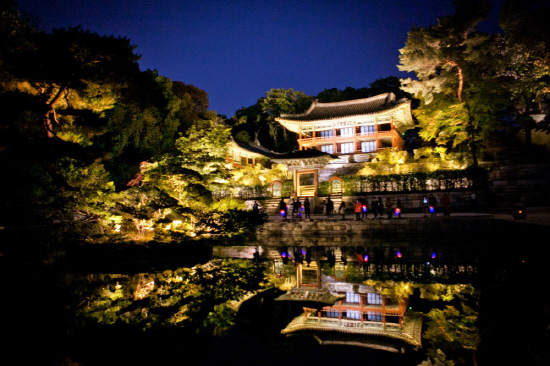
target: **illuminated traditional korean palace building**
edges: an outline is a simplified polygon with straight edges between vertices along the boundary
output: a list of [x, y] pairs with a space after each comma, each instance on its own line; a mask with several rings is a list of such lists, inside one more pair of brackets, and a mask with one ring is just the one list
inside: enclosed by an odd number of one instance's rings
[[[368, 98], [332, 103], [319, 103], [316, 99], [305, 113], [297, 114], [283, 114], [275, 120], [289, 130], [298, 134], [299, 150], [284, 154], [273, 152], [262, 147], [257, 140], [249, 144], [232, 141], [228, 155], [228, 161], [235, 167], [254, 166], [263, 161], [286, 165], [289, 172], [292, 172], [294, 186], [292, 195], [299, 197], [316, 197], [320, 181], [331, 181], [332, 191], [337, 193], [341, 180], [336, 175], [352, 174], [361, 168], [363, 162], [369, 161], [374, 154], [388, 148], [403, 148], [404, 141], [401, 136], [402, 132], [414, 125], [411, 112], [411, 105], [408, 99], [396, 100], [394, 93], [387, 93]], [[272, 192], [278, 192], [280, 188], [273, 186]]]
[[[406, 99], [396, 101], [394, 93], [387, 93], [369, 98], [330, 103], [320, 103], [315, 100], [306, 112], [299, 114], [283, 114], [276, 120], [287, 129], [299, 135], [298, 143], [300, 150], [309, 149], [315, 149], [330, 154], [343, 155], [347, 154], [362, 155], [380, 151], [386, 148], [403, 148], [403, 140], [400, 135], [404, 130], [413, 126], [410, 101]], [[365, 156], [357, 156], [350, 161], [365, 161]]]

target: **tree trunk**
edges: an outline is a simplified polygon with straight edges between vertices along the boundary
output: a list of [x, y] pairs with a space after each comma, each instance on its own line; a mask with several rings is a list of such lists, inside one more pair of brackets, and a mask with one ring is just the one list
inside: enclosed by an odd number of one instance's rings
[[53, 127], [54, 122], [57, 123], [54, 107], [68, 87], [68, 85], [63, 85], [58, 91], [51, 101], [47, 103], [45, 107], [45, 111], [42, 117], [42, 121], [43, 125], [47, 138], [54, 138]]
[[479, 167], [478, 166], [477, 150], [477, 146], [475, 140], [475, 132], [474, 127], [472, 122], [472, 118], [467, 104], [465, 102], [465, 107], [468, 113], [467, 130], [469, 137], [469, 146], [472, 158], [472, 163], [475, 168]]

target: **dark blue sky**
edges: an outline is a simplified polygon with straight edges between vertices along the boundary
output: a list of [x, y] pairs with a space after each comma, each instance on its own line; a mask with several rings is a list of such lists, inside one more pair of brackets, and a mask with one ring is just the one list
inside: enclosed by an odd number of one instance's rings
[[[157, 69], [161, 75], [199, 87], [209, 93], [210, 109], [231, 117], [238, 109], [252, 105], [271, 88], [292, 88], [314, 96], [326, 88], [366, 87], [376, 79], [391, 76], [406, 77], [397, 70], [399, 51], [405, 44], [408, 32], [413, 25], [428, 26], [435, 23], [437, 17], [453, 14], [452, 0], [400, 0], [282, 1], [140, 0], [19, 0], [19, 9], [40, 19], [45, 30], [80, 25], [84, 28], [101, 34], [125, 36], [137, 46], [136, 53], [141, 54], [140, 69]], [[498, 17], [498, 8], [494, 6], [492, 17]]]

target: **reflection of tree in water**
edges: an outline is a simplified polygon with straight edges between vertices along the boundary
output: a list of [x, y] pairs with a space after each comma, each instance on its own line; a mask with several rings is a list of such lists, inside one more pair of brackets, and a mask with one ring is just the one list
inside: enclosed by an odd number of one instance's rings
[[189, 329], [196, 332], [219, 333], [233, 324], [232, 318], [239, 300], [259, 289], [264, 281], [263, 268], [245, 260], [223, 259], [210, 262], [190, 268], [182, 268], [153, 273], [133, 275], [88, 275], [80, 279], [79, 284], [85, 287], [87, 295], [77, 308], [77, 324], [84, 325], [93, 323], [106, 324], [120, 324], [124, 323], [143, 329], [175, 326]]

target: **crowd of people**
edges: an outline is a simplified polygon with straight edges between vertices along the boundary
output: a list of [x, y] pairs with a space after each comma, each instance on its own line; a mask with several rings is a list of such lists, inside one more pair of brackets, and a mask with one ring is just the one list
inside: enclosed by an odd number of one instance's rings
[[[399, 198], [394, 202], [391, 197], [386, 197], [385, 201], [380, 196], [373, 196], [371, 201], [365, 197], [358, 198], [353, 202], [347, 203], [342, 198], [337, 211], [338, 215], [342, 214], [342, 219], [345, 219], [346, 212], [354, 211], [356, 220], [368, 219], [370, 214], [373, 220], [377, 220], [385, 218], [390, 219], [394, 217], [399, 219], [402, 217], [403, 203]], [[279, 211], [283, 219], [288, 219], [290, 214], [290, 218], [304, 219], [311, 219], [311, 202], [308, 197], [305, 197], [303, 203], [298, 196], [289, 200], [288, 205], [282, 197], [279, 203]], [[436, 216], [437, 204], [437, 200], [432, 193], [427, 196], [423, 196], [421, 204], [423, 212], [425, 216]], [[332, 198], [329, 196], [322, 202], [324, 214], [328, 220], [335, 216], [335, 206]], [[451, 202], [450, 197], [445, 193], [441, 199], [441, 207], [444, 216], [450, 216], [451, 212]], [[257, 203], [255, 200], [254, 207], [257, 211]]]

